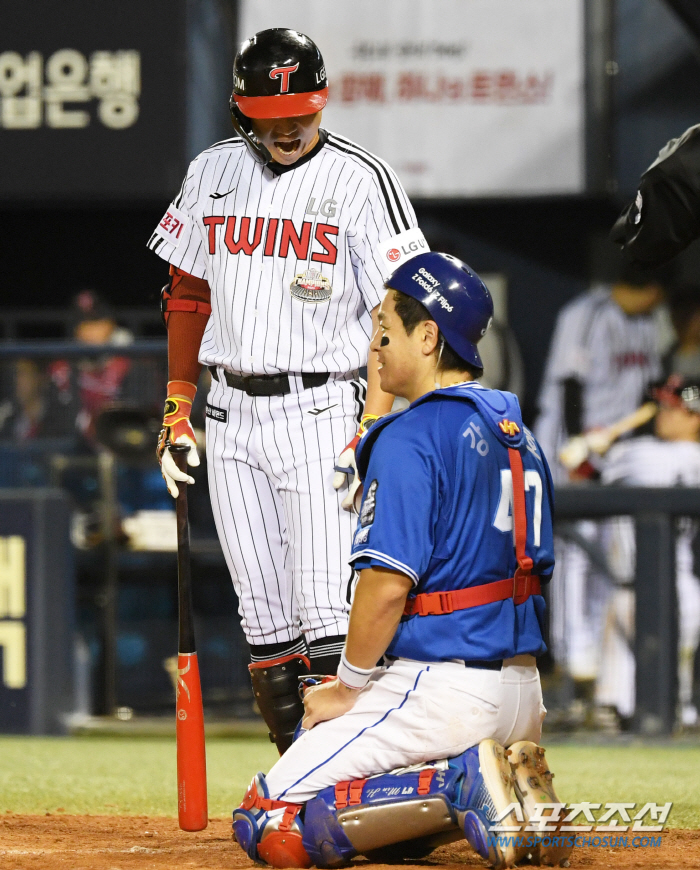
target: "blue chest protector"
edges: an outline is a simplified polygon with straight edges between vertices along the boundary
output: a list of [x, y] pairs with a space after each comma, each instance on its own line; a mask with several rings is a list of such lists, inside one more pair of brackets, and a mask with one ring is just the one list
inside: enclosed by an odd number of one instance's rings
[[[521, 467], [526, 532], [521, 554], [531, 565], [531, 573], [546, 583], [553, 569], [552, 486], [548, 465], [532, 433], [524, 426], [517, 398], [509, 393], [487, 389], [473, 382], [428, 393], [402, 412], [381, 419], [359, 443], [357, 462], [364, 485], [364, 495], [351, 558], [357, 571], [370, 566], [390, 567], [412, 578], [417, 596], [481, 587], [513, 577], [518, 567], [514, 538], [513, 450]], [[521, 654], [539, 655], [546, 650], [542, 634], [544, 599], [536, 593], [519, 603], [517, 596], [434, 615], [409, 615], [402, 620], [387, 653], [422, 661], [463, 660], [497, 660]]]

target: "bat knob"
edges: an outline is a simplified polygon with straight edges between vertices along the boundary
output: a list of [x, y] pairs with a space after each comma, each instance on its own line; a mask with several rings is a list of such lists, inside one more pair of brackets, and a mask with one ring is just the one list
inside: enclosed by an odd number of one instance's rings
[[183, 443], [168, 443], [168, 448], [171, 454], [183, 455], [187, 455], [190, 451], [191, 448], [190, 445]]

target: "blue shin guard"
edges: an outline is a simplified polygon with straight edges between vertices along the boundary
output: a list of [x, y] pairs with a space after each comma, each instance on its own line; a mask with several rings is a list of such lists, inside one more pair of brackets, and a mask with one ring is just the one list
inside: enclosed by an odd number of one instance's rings
[[[377, 860], [390, 849], [393, 856], [427, 854], [436, 846], [465, 836], [474, 850], [495, 868], [510, 867], [527, 853], [516, 842], [520, 829], [511, 768], [502, 746], [492, 740], [485, 740], [455, 758], [359, 780], [341, 782], [323, 790], [305, 805], [302, 822], [299, 817], [300, 806], [270, 799], [262, 773], [254, 779], [240, 808], [234, 811], [233, 825], [236, 838], [252, 860], [262, 860], [276, 867], [308, 867], [311, 863], [323, 869], [346, 866], [355, 855], [363, 854]], [[504, 837], [491, 829], [496, 824], [509, 827], [510, 836]]]
[[303, 825], [298, 816], [302, 806], [270, 798], [264, 775], [260, 772], [253, 779], [240, 807], [233, 811], [233, 821], [232, 826], [235, 839], [252, 860], [269, 864], [274, 867], [282, 868], [295, 867], [306, 868], [310, 866], [310, 860], [302, 844]]

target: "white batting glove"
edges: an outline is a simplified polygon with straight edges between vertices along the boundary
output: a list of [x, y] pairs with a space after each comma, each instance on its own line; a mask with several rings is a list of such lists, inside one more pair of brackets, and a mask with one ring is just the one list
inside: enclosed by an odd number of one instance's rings
[[187, 464], [192, 467], [200, 466], [200, 460], [198, 455], [195, 435], [189, 419], [192, 402], [182, 397], [168, 397], [165, 407], [163, 427], [160, 433], [157, 452], [162, 474], [169, 492], [173, 498], [177, 498], [179, 492], [176, 481], [191, 484], [195, 483], [194, 478], [181, 471], [177, 466], [169, 450], [169, 444], [184, 444], [190, 447], [187, 457]]
[[348, 445], [342, 451], [334, 468], [335, 474], [332, 482], [333, 488], [337, 490], [347, 483], [347, 492], [341, 504], [345, 510], [358, 514], [362, 496], [362, 486], [357, 467], [355, 450], [361, 438], [371, 426], [380, 418], [376, 415], [368, 414], [362, 416], [359, 431]]
[[[161, 472], [169, 492], [173, 498], [177, 498], [179, 491], [175, 481], [184, 482], [191, 485], [196, 482], [193, 477], [181, 471], [176, 465], [167, 445], [163, 452], [161, 460]], [[197, 451], [195, 442], [182, 436], [174, 443], [188, 444], [191, 448], [187, 456], [187, 464], [192, 467], [196, 467], [200, 465], [200, 460]]]
[[359, 477], [356, 461], [355, 449], [361, 437], [359, 432], [341, 453], [334, 468], [335, 472], [332, 483], [334, 489], [338, 490], [347, 483], [347, 492], [341, 504], [346, 511], [358, 513], [355, 504], [355, 497], [361, 486], [361, 481]]

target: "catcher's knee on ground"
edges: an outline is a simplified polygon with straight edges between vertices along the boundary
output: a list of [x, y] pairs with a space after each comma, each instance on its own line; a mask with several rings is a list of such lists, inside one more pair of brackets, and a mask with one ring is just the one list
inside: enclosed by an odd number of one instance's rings
[[281, 755], [287, 750], [293, 741], [295, 730], [304, 713], [303, 702], [299, 694], [299, 679], [309, 674], [309, 660], [305, 655], [293, 654], [267, 661], [253, 662], [249, 667], [255, 699], [261, 714], [270, 732], [270, 738], [276, 745]]

